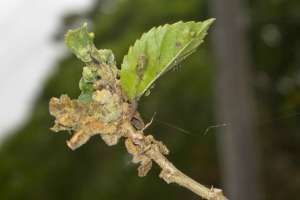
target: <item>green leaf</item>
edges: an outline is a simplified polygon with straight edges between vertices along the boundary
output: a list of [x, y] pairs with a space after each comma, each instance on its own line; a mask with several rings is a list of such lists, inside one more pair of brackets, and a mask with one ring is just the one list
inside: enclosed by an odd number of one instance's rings
[[203, 22], [180, 22], [170, 25], [168, 24], [157, 28], [153, 28], [142, 36], [141, 39], [136, 41], [134, 45], [129, 48], [128, 54], [124, 57], [120, 74], [122, 87], [129, 100], [136, 101], [145, 93], [158, 77], [179, 64], [182, 60], [195, 51], [198, 46], [202, 43], [210, 24], [214, 21], [214, 19], [210, 19]]
[[93, 97], [92, 99], [93, 94], [91, 93], [81, 93], [77, 100], [79, 102], [93, 102]]
[[92, 58], [91, 59], [91, 55], [96, 49], [93, 43], [94, 33], [88, 33], [87, 30], [87, 23], [85, 23], [82, 27], [74, 30], [70, 30], [67, 32], [66, 39], [66, 44], [69, 50], [73, 53], [81, 60], [84, 62], [91, 62]]
[[93, 82], [86, 82], [85, 78], [83, 76], [80, 80], [79, 85], [81, 91], [82, 91], [79, 97], [78, 96], [78, 101], [83, 102], [91, 102], [93, 101], [92, 97], [93, 93], [95, 90], [93, 88]]

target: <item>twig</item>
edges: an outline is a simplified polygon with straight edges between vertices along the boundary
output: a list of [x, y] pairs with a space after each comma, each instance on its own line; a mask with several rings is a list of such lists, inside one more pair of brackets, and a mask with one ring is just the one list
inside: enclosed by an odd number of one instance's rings
[[145, 125], [145, 127], [141, 129], [142, 132], [146, 129], [151, 125], [156, 114], [155, 112], [154, 115], [151, 119], [150, 122]]
[[[175, 183], [184, 187], [192, 191], [203, 198], [210, 200], [227, 200], [220, 189], [208, 188], [198, 183], [181, 172], [165, 157], [169, 152], [166, 146], [161, 142], [154, 139], [152, 135], [144, 136], [143, 131], [135, 128], [132, 124], [130, 116], [131, 111], [130, 106], [123, 102], [120, 102], [118, 97], [113, 98], [108, 90], [102, 89], [101, 91], [97, 90], [94, 94], [94, 102], [81, 103], [76, 100], [71, 100], [67, 95], [62, 95], [60, 99], [52, 98], [50, 102], [50, 113], [56, 117], [55, 125], [52, 129], [53, 131], [68, 130], [72, 130], [76, 132], [71, 139], [67, 142], [68, 146], [73, 150], [79, 147], [85, 143], [94, 135], [99, 134], [102, 138], [109, 146], [117, 144], [120, 138], [123, 137], [127, 138], [125, 141], [125, 145], [128, 151], [133, 157], [133, 163], [140, 164], [138, 168], [138, 175], [141, 177], [146, 176], [152, 165], [152, 161], [156, 162], [161, 168], [160, 178], [164, 179], [168, 183]], [[99, 120], [99, 113], [107, 113], [106, 106], [107, 104], [111, 110], [112, 101], [114, 104], [114, 110], [115, 114], [110, 117], [113, 120], [107, 122]], [[103, 104], [104, 99], [109, 99], [109, 102]], [[116, 115], [119, 113], [123, 113], [123, 115]], [[107, 119], [110, 115], [106, 115]]]
[[[147, 138], [138, 131], [136, 131], [132, 125], [124, 122], [123, 127], [123, 131], [126, 131], [125, 135], [137, 145], [142, 149], [148, 146], [147, 150], [142, 153], [154, 161], [160, 166], [162, 170], [159, 176], [163, 179], [168, 183], [175, 183], [186, 188], [200, 196], [208, 200], [228, 200], [222, 193], [222, 189], [212, 188], [210, 189], [200, 184], [184, 174], [173, 165], [163, 154], [161, 148], [162, 143], [155, 141], [153, 137], [150, 139], [152, 140], [150, 145], [148, 144], [149, 142]], [[136, 136], [139, 135], [139, 137]]]
[[[81, 82], [83, 90], [89, 84], [92, 88], [93, 92], [82, 90], [82, 95], [90, 97], [76, 100], [72, 100], [66, 95], [62, 95], [59, 99], [53, 98], [50, 100], [49, 107], [50, 114], [56, 118], [54, 127], [51, 130], [56, 131], [67, 130], [76, 132], [73, 136], [66, 144], [73, 150], [84, 144], [94, 135], [99, 134], [108, 146], [116, 145], [121, 137], [126, 137], [125, 144], [128, 151], [133, 157], [132, 162], [140, 165], [138, 168], [138, 175], [141, 177], [146, 176], [152, 165], [152, 161], [156, 162], [161, 168], [160, 178], [164, 179], [168, 183], [175, 183], [184, 187], [192, 191], [203, 198], [210, 200], [227, 200], [220, 189], [208, 188], [198, 183], [187, 176], [180, 171], [165, 157], [169, 152], [166, 146], [161, 142], [154, 139], [152, 135], [144, 135], [144, 130], [152, 123], [153, 119], [145, 126], [137, 110], [138, 100], [130, 103], [121, 88], [120, 81], [117, 77], [117, 69], [114, 62], [107, 62], [111, 64], [108, 66], [103, 62], [94, 62], [88, 63], [87, 70], [84, 70], [82, 80], [88, 79], [92, 76], [96, 78], [92, 83]], [[102, 57], [109, 61], [113, 55], [107, 50], [97, 51], [94, 52], [103, 53]], [[84, 61], [88, 58], [83, 57]], [[83, 55], [79, 54], [80, 58]]]

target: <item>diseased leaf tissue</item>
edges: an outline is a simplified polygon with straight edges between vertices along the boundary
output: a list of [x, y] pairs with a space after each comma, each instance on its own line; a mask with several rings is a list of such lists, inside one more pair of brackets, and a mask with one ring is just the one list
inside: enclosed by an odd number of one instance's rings
[[100, 134], [102, 138], [110, 145], [116, 144], [122, 135], [122, 125], [127, 120], [138, 130], [144, 130], [144, 123], [139, 114], [136, 110], [138, 101], [143, 94], [149, 94], [149, 89], [153, 86], [156, 79], [169, 70], [177, 66], [182, 60], [195, 51], [198, 46], [202, 43], [210, 24], [215, 20], [210, 19], [203, 22], [180, 22], [170, 25], [168, 24], [157, 28], [153, 28], [142, 36], [129, 50], [128, 54], [125, 56], [120, 70], [118, 70], [114, 58], [112, 51], [106, 49], [98, 50], [93, 43], [94, 34], [87, 31], [87, 23], [80, 28], [68, 31], [66, 38], [66, 44], [69, 50], [77, 56], [82, 61], [87, 65], [83, 69], [82, 77], [79, 82], [81, 93], [77, 100], [70, 100], [67, 95], [63, 95], [60, 99], [54, 98], [51, 99], [49, 108], [51, 115], [56, 116], [55, 126], [51, 129], [54, 131], [64, 130], [75, 131], [73, 138], [67, 143], [71, 148], [75, 149], [82, 145], [94, 134]]
[[198, 46], [202, 43], [209, 25], [213, 22], [214, 18], [203, 22], [180, 22], [170, 25], [161, 26], [157, 28], [153, 28], [148, 32], [144, 34], [140, 40], [137, 40], [134, 46], [130, 47], [128, 54], [124, 58], [121, 67], [121, 79], [122, 87], [130, 101], [134, 101], [141, 97], [145, 93], [158, 77], [179, 64], [182, 60], [195, 51]]
[[54, 98], [51, 99], [49, 108], [51, 115], [56, 117], [55, 125], [52, 129], [53, 131], [66, 130], [75, 132], [74, 137], [67, 143], [72, 149], [76, 149], [87, 141], [92, 135], [99, 134], [105, 141], [108, 145], [116, 144], [122, 135], [122, 125], [127, 120], [138, 130], [144, 130], [144, 123], [139, 114], [136, 110], [138, 101], [143, 94], [149, 94], [149, 89], [152, 88], [156, 79], [169, 70], [177, 67], [182, 60], [195, 51], [198, 46], [202, 43], [210, 24], [215, 20], [211, 19], [202, 22], [178, 22], [174, 24], [161, 26], [152, 29], [146, 33], [129, 48], [129, 52], [124, 58], [121, 67], [118, 71], [112, 51], [106, 49], [98, 50], [93, 43], [94, 34], [87, 31], [87, 23], [80, 28], [68, 31], [66, 38], [66, 44], [69, 50], [77, 56], [82, 61], [87, 65], [83, 69], [82, 77], [79, 82], [81, 93], [77, 100], [72, 100], [66, 95], [62, 95], [60, 99]]
[[[203, 186], [197, 183], [177, 170], [165, 157], [169, 152], [166, 146], [161, 142], [154, 139], [152, 135], [145, 136], [144, 131], [147, 127], [141, 118], [139, 112], [136, 110], [138, 101], [142, 95], [149, 94], [149, 90], [153, 87], [155, 80], [165, 73], [169, 70], [177, 67], [183, 59], [195, 51], [198, 46], [202, 43], [210, 24], [215, 20], [211, 19], [202, 22], [180, 22], [169, 25], [169, 24], [152, 29], [146, 33], [129, 48], [129, 52], [124, 58], [121, 66], [121, 70], [118, 70], [112, 51], [106, 49], [98, 50], [93, 43], [94, 33], [87, 33], [87, 23], [80, 28], [68, 31], [66, 38], [66, 43], [69, 50], [85, 63], [79, 85], [81, 93], [78, 99], [72, 100], [66, 95], [62, 95], [59, 99], [55, 98], [50, 99], [49, 108], [50, 114], [56, 118], [54, 127], [50, 128], [55, 132], [66, 130], [74, 133], [72, 137], [67, 143], [70, 148], [74, 150], [88, 141], [91, 136], [98, 135], [109, 145], [116, 145], [121, 137], [126, 137], [125, 144], [128, 151], [132, 156], [132, 162], [139, 164], [138, 173], [139, 176], [145, 176], [152, 167], [152, 161], [155, 161], [162, 169], [160, 176], [168, 183], [174, 182], [185, 187], [189, 188], [191, 184], [198, 184], [199, 191], [203, 191]], [[220, 194], [219, 190], [213, 190], [206, 188], [202, 198], [213, 197]]]

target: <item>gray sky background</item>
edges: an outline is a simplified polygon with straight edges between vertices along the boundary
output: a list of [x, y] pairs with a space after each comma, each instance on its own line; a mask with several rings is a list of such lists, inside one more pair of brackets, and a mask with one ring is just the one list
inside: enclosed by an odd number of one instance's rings
[[52, 40], [53, 36], [62, 24], [61, 23], [62, 16], [69, 12], [80, 11], [84, 11], [90, 8], [94, 0], [9, 0], [9, 1], [0, 1], [0, 86], [0, 142], [6, 135], [19, 127], [26, 122], [26, 116], [28, 116], [33, 106], [32, 104], [43, 87], [43, 83], [49, 74], [51, 73], [58, 58], [65, 54], [66, 50], [63, 44], [53, 43]]

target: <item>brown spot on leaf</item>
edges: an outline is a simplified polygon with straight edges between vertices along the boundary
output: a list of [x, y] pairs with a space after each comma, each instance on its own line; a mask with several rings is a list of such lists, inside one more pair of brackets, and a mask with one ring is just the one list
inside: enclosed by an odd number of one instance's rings
[[175, 46], [178, 48], [182, 48], [183, 45], [182, 44], [180, 41], [176, 41]]
[[137, 64], [135, 70], [137, 74], [139, 77], [139, 79], [142, 79], [143, 73], [144, 75], [144, 71], [147, 69], [148, 62], [147, 64], [147, 59], [148, 59], [146, 55], [144, 54], [140, 54], [138, 57]]

